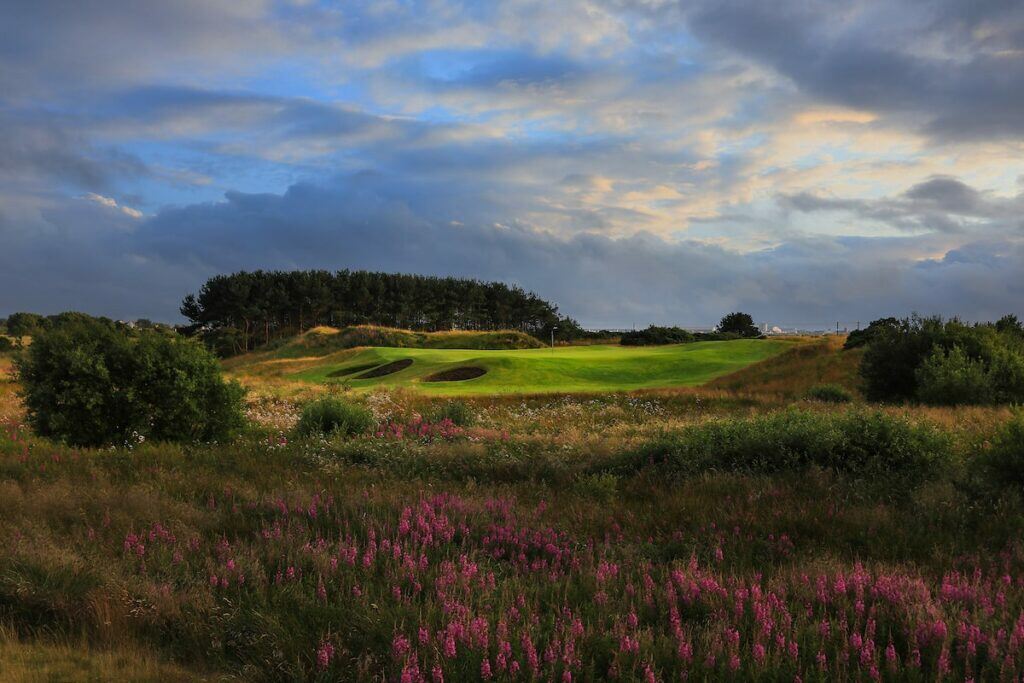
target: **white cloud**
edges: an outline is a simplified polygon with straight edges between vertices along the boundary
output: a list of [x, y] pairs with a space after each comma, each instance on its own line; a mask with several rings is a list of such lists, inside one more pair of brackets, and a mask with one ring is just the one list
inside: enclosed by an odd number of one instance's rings
[[94, 193], [88, 193], [81, 198], [120, 212], [132, 218], [139, 219], [145, 215], [142, 212], [132, 207], [120, 205], [115, 199]]

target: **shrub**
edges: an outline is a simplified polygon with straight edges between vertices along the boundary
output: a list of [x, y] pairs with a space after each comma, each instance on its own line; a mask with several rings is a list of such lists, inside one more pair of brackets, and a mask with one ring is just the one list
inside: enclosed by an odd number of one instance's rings
[[573, 489], [576, 494], [586, 498], [590, 498], [605, 502], [612, 502], [616, 497], [618, 492], [619, 478], [612, 473], [600, 473], [577, 477], [573, 485]]
[[443, 403], [432, 411], [429, 418], [431, 422], [440, 423], [446, 419], [451, 421], [455, 425], [463, 428], [472, 426], [476, 419], [476, 415], [472, 410], [469, 405], [462, 401], [455, 400]]
[[7, 319], [6, 324], [7, 332], [10, 336], [18, 338], [25, 336], [33, 336], [44, 330], [48, 325], [48, 320], [39, 314], [24, 312], [17, 312], [11, 314]]
[[915, 373], [917, 399], [925, 403], [937, 405], [981, 404], [990, 402], [993, 398], [992, 386], [984, 364], [981, 360], [969, 358], [959, 346], [954, 346], [948, 353], [937, 346], [918, 368]]
[[1009, 348], [997, 348], [988, 367], [988, 376], [994, 400], [1000, 403], [1024, 403], [1024, 355]]
[[915, 316], [892, 324], [879, 325], [871, 336], [860, 367], [868, 399], [889, 401], [912, 400], [950, 405], [968, 403], [1011, 402], [1024, 400], [1024, 337], [1005, 318], [997, 324], [968, 325], [955, 319], [944, 321], [939, 317], [923, 318]]
[[324, 397], [308, 403], [303, 409], [295, 433], [301, 437], [320, 434], [326, 436], [336, 434], [351, 436], [367, 433], [374, 425], [374, 419], [369, 409], [332, 397]]
[[862, 475], [885, 473], [919, 474], [949, 459], [951, 452], [949, 439], [933, 427], [915, 424], [880, 412], [857, 412], [823, 415], [811, 412], [791, 410], [787, 412], [745, 419], [736, 419], [697, 425], [648, 443], [626, 457], [619, 465], [626, 470], [653, 464], [675, 474], [688, 475], [711, 471], [766, 473], [802, 469], [811, 466]]
[[169, 332], [147, 331], [134, 333], [106, 321], [84, 317], [39, 332], [17, 364], [23, 387], [28, 421], [37, 434], [81, 446], [119, 444], [147, 439], [162, 441], [208, 441], [229, 439], [243, 424], [242, 400], [244, 393], [240, 385], [223, 381], [217, 360], [198, 344]]
[[0, 353], [9, 352], [15, 349], [15, 344], [13, 340], [6, 336], [0, 335]]
[[825, 384], [814, 386], [806, 392], [805, 397], [808, 400], [830, 403], [847, 403], [852, 401], [853, 397], [852, 393], [842, 386], [835, 384]]
[[866, 328], [855, 330], [849, 333], [844, 344], [843, 348], [848, 350], [868, 345], [883, 329], [892, 329], [898, 327], [900, 322], [897, 318], [890, 317], [872, 321]]
[[1013, 486], [1024, 490], [1024, 412], [1018, 411], [993, 438], [991, 448], [980, 456], [977, 461], [987, 479], [996, 484]]
[[652, 325], [645, 329], [623, 333], [620, 340], [620, 345], [631, 346], [656, 345], [687, 343], [695, 341], [695, 334], [678, 327], [661, 327]]

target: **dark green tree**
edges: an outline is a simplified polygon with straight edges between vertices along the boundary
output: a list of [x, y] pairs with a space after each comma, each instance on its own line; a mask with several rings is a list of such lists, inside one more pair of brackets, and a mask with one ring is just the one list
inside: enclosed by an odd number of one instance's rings
[[49, 323], [46, 318], [38, 314], [27, 312], [17, 312], [11, 314], [6, 320], [7, 334], [13, 337], [33, 336], [47, 327]]
[[743, 337], [758, 337], [762, 335], [754, 324], [752, 317], [748, 314], [740, 312], [733, 312], [724, 316], [719, 323], [718, 328], [718, 332], [725, 334], [734, 334]]
[[164, 441], [208, 441], [229, 439], [243, 424], [241, 386], [223, 381], [217, 360], [200, 344], [169, 331], [145, 330], [136, 332], [103, 320], [79, 318], [39, 333], [17, 363], [28, 421], [37, 434], [83, 447], [135, 443], [145, 439]]

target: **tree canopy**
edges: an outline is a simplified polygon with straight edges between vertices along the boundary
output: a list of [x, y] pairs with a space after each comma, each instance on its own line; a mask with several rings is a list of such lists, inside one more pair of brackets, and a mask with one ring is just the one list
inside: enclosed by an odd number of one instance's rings
[[197, 293], [186, 296], [180, 311], [224, 354], [245, 352], [269, 341], [320, 325], [342, 326], [356, 324], [371, 324], [426, 331], [504, 329], [519, 330], [546, 340], [555, 326], [557, 339], [570, 339], [580, 328], [574, 320], [559, 315], [557, 306], [515, 286], [472, 279], [360, 271], [258, 271], [212, 276]]
[[744, 337], [758, 337], [762, 335], [755, 325], [752, 318], [749, 314], [740, 312], [733, 312], [724, 316], [719, 323], [718, 328], [718, 332], [725, 334], [734, 334]]
[[206, 441], [230, 439], [243, 425], [243, 389], [235, 383], [223, 381], [217, 360], [197, 342], [166, 330], [134, 330], [107, 320], [76, 314], [64, 317], [37, 334], [32, 343], [16, 361], [21, 383], [28, 422], [38, 435], [84, 446], [135, 444], [145, 440], [172, 441]]

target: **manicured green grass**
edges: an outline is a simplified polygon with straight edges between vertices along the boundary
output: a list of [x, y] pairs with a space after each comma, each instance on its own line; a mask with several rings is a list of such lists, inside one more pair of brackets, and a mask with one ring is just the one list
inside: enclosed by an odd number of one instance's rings
[[[736, 340], [652, 347], [627, 347], [604, 345], [560, 347], [553, 349], [534, 349], [489, 351], [457, 349], [368, 348], [346, 356], [341, 363], [325, 357], [326, 362], [290, 375], [291, 379], [320, 383], [343, 383], [355, 389], [379, 387], [406, 387], [434, 395], [464, 395], [481, 394], [618, 391], [699, 385], [780, 353], [791, 346], [793, 342], [777, 340]], [[331, 378], [330, 374], [349, 367], [388, 363], [402, 359], [413, 359], [412, 366], [393, 374], [373, 379], [358, 379], [360, 372], [350, 376]], [[465, 366], [481, 367], [488, 372], [475, 379], [450, 382], [425, 382], [424, 378], [439, 372]]]

